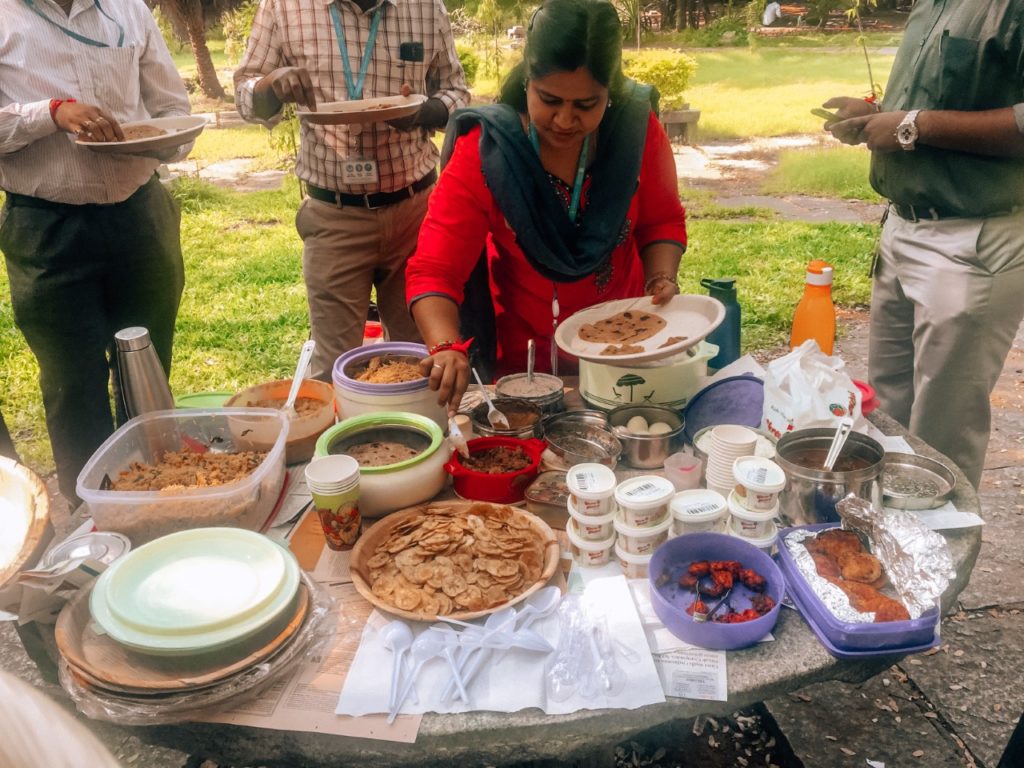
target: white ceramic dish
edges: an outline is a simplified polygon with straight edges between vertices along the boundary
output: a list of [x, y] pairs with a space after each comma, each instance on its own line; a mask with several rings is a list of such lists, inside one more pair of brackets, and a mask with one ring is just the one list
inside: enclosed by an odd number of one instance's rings
[[326, 125], [357, 124], [380, 122], [397, 119], [414, 114], [428, 98], [422, 94], [413, 94], [409, 96], [395, 96], [358, 100], [334, 102], [325, 102], [317, 105], [317, 111], [297, 110], [298, 117], [312, 124]]
[[[555, 341], [561, 349], [583, 360], [614, 366], [629, 363], [657, 360], [676, 355], [698, 344], [723, 321], [725, 313], [724, 306], [717, 300], [707, 296], [693, 295], [678, 295], [666, 304], [655, 307], [649, 297], [622, 299], [593, 306], [577, 312], [559, 325], [555, 335]], [[618, 355], [601, 355], [602, 351], [608, 346], [608, 342], [588, 342], [579, 337], [578, 332], [583, 325], [599, 321], [627, 310], [658, 315], [667, 322], [656, 335], [635, 343], [645, 348], [643, 352]], [[680, 340], [667, 343], [673, 336]]]
[[122, 123], [122, 128], [144, 125], [162, 129], [167, 132], [164, 135], [118, 142], [91, 142], [76, 140], [76, 144], [96, 152], [112, 154], [135, 154], [163, 150], [183, 145], [195, 139], [203, 130], [207, 123], [205, 118], [197, 116], [179, 116], [177, 117], [153, 118], [144, 120]]
[[125, 555], [99, 576], [89, 602], [93, 618], [115, 641], [145, 653], [175, 655], [203, 652], [227, 646], [256, 632], [274, 620], [291, 602], [299, 583], [300, 571], [294, 556], [266, 537], [250, 531], [226, 528], [188, 530], [158, 539]]

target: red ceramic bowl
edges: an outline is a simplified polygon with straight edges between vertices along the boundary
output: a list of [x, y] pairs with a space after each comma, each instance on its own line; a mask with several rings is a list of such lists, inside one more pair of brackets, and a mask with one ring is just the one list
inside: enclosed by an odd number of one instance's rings
[[491, 474], [470, 469], [463, 465], [461, 455], [453, 452], [451, 461], [445, 464], [445, 470], [452, 476], [454, 489], [460, 498], [498, 503], [515, 503], [523, 500], [526, 489], [538, 474], [541, 455], [547, 445], [545, 441], [537, 439], [522, 439], [507, 437], [485, 437], [468, 441], [468, 447], [471, 455], [496, 447], [514, 447], [522, 449], [531, 460], [528, 466], [515, 472]]

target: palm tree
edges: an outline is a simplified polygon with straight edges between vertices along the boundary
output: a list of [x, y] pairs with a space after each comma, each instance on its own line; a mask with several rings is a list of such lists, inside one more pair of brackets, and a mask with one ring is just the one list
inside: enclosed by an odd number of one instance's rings
[[169, 20], [177, 32], [181, 33], [189, 41], [197, 66], [198, 84], [203, 94], [210, 98], [225, 99], [225, 92], [218, 78], [206, 40], [206, 17], [215, 17], [228, 4], [214, 0], [154, 0], [155, 4]]

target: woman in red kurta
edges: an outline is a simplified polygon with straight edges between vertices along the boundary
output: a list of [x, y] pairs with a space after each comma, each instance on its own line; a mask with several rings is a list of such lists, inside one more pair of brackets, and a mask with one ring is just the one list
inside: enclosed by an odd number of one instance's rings
[[[621, 30], [613, 7], [603, 0], [550, 0], [536, 12], [528, 33], [524, 61], [503, 87], [502, 104], [459, 112], [449, 126], [445, 151], [450, 158], [431, 197], [416, 250], [406, 269], [407, 295], [415, 320], [432, 354], [424, 363], [441, 400], [454, 410], [468, 384], [468, 362], [457, 344], [458, 306], [464, 300], [464, 285], [485, 248], [496, 324], [498, 375], [525, 370], [527, 340], [537, 341], [537, 370], [549, 370], [554, 322], [596, 303], [648, 294], [659, 304], [677, 294], [676, 277], [686, 238], [684, 214], [679, 200], [674, 160], [667, 137], [650, 108], [649, 91], [621, 78]], [[561, 353], [558, 373], [576, 373], [576, 360]]]

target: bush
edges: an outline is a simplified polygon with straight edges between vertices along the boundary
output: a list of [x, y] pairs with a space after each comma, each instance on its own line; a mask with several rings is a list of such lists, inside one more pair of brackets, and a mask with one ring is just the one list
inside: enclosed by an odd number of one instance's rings
[[228, 62], [233, 65], [237, 65], [241, 60], [247, 45], [255, 15], [259, 5], [258, 0], [247, 0], [241, 6], [222, 14], [221, 21], [225, 43], [224, 50]]
[[467, 85], [473, 87], [480, 64], [480, 57], [469, 47], [457, 43], [456, 48], [458, 58], [463, 68]]
[[173, 53], [180, 53], [183, 49], [183, 43], [177, 36], [174, 31], [173, 27], [167, 17], [163, 14], [159, 8], [153, 8], [152, 13], [159, 30], [169, 51]]
[[641, 83], [655, 86], [660, 94], [661, 110], [679, 109], [685, 102], [685, 91], [697, 66], [696, 60], [681, 52], [666, 50], [643, 50], [623, 53], [623, 70], [626, 75]]

